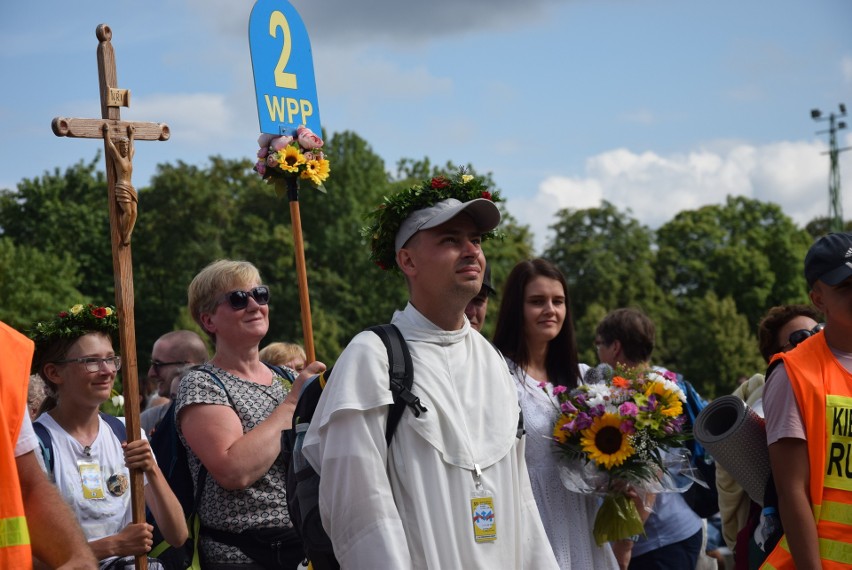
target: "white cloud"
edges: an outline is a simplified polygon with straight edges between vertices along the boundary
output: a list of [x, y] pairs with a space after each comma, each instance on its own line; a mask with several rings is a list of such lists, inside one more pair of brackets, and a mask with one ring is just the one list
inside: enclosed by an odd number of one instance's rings
[[[783, 211], [801, 226], [818, 216], [827, 215], [828, 195], [827, 185], [829, 165], [825, 145], [820, 142], [781, 142], [758, 146], [741, 143], [716, 141], [686, 154], [659, 155], [653, 152], [638, 153], [622, 148], [605, 152], [587, 159], [584, 176], [550, 176], [540, 182], [536, 193], [532, 198], [509, 201], [509, 208], [521, 223], [530, 225], [535, 235], [535, 250], [541, 253], [552, 234], [546, 228], [554, 223], [554, 214], [561, 208], [583, 209], [598, 206], [603, 198], [622, 211], [631, 209], [633, 217], [649, 227], [657, 228], [681, 211], [695, 209], [706, 205], [723, 203], [728, 195], [739, 195], [780, 205]], [[841, 171], [852, 177], [852, 157], [841, 155]]]
[[209, 93], [179, 93], [177, 94], [157, 94], [133, 100], [132, 113], [129, 109], [122, 117], [125, 120], [135, 120], [163, 122], [169, 125], [172, 135], [172, 140], [179, 145], [196, 145], [229, 136], [233, 133], [233, 119], [224, 95]]

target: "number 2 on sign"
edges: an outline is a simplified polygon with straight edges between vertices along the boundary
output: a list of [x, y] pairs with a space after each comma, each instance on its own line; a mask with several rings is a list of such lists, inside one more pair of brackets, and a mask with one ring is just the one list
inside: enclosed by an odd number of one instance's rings
[[283, 43], [280, 56], [274, 72], [275, 83], [277, 87], [291, 89], [297, 89], [297, 78], [295, 74], [284, 71], [289, 60], [292, 50], [292, 38], [289, 25], [286, 18], [282, 12], [278, 11], [271, 12], [269, 23], [269, 32], [272, 37], [277, 37], [277, 31], [280, 27], [283, 37]]

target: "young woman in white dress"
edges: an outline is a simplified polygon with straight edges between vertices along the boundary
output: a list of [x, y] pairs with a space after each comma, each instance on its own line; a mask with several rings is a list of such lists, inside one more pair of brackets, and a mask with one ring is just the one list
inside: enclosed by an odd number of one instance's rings
[[[568, 309], [569, 301], [566, 279], [553, 264], [543, 259], [534, 259], [518, 263], [508, 276], [504, 289], [493, 342], [505, 356], [515, 380], [527, 434], [525, 453], [534, 496], [551, 545], [562, 569], [616, 570], [618, 566], [609, 544], [597, 547], [592, 532], [599, 501], [597, 497], [575, 493], [566, 489], [559, 476], [559, 461], [552, 435], [553, 426], [558, 417], [558, 405], [553, 393], [553, 386], [576, 387], [582, 380], [581, 373], [589, 367], [578, 363], [572, 320]], [[539, 385], [546, 382], [546, 392]]]

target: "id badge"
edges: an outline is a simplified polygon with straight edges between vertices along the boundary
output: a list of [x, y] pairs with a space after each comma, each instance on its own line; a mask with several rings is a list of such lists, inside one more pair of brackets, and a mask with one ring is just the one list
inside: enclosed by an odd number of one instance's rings
[[79, 460], [77, 463], [81, 479], [82, 491], [83, 499], [92, 500], [104, 499], [103, 478], [98, 461], [89, 461]]
[[497, 534], [493, 495], [487, 491], [479, 490], [472, 493], [471, 502], [471, 512], [475, 542], [479, 543], [492, 542], [497, 540]]

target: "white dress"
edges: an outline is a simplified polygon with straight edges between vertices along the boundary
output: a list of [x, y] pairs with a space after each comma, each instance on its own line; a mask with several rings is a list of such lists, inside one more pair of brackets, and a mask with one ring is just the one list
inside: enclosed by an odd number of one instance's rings
[[516, 381], [516, 387], [523, 414], [527, 436], [525, 456], [533, 492], [548, 538], [562, 570], [617, 570], [618, 566], [609, 544], [597, 547], [592, 532], [599, 503], [598, 497], [568, 491], [561, 482], [558, 469], [558, 458], [552, 438], [553, 427], [558, 417], [557, 403], [552, 394], [552, 385], [547, 385], [547, 395], [539, 386], [539, 381], [531, 377], [509, 360], [509, 367]]
[[[387, 352], [377, 335], [367, 331], [355, 337], [338, 360], [304, 439], [303, 453], [320, 475], [319, 509], [342, 569], [465, 569], [555, 570], [557, 566], [537, 511], [524, 458], [525, 438], [516, 438], [519, 409], [511, 375], [497, 351], [466, 322], [459, 331], [441, 331], [410, 304], [391, 321], [400, 328], [411, 351], [414, 375], [413, 391], [428, 410], [417, 417], [409, 410], [405, 411], [388, 450], [384, 434], [390, 395]], [[481, 484], [493, 498], [496, 541], [475, 542], [472, 500], [476, 487], [475, 468], [481, 472]]]

